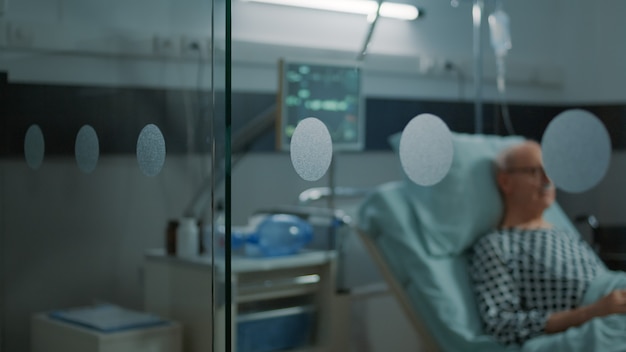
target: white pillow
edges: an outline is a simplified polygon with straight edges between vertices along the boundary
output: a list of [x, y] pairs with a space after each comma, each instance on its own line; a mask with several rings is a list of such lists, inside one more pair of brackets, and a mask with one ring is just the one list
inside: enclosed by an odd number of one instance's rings
[[[406, 178], [408, 199], [419, 221], [428, 252], [436, 256], [459, 254], [473, 244], [475, 240], [496, 226], [502, 214], [503, 206], [495, 181], [494, 160], [498, 153], [506, 147], [523, 142], [525, 138], [518, 136], [510, 136], [504, 137], [492, 135], [469, 134], [453, 133], [454, 156], [449, 173], [437, 184], [427, 187], [418, 185]], [[395, 134], [388, 139], [393, 148], [397, 153], [401, 134]]]

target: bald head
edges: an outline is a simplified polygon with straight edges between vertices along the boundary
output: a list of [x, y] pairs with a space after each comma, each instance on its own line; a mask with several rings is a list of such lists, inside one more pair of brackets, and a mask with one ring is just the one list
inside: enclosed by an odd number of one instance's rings
[[498, 171], [505, 171], [518, 166], [521, 160], [525, 158], [529, 155], [541, 155], [541, 148], [540, 144], [535, 141], [524, 141], [524, 142], [517, 144], [507, 148], [500, 152], [496, 159], [496, 166]]

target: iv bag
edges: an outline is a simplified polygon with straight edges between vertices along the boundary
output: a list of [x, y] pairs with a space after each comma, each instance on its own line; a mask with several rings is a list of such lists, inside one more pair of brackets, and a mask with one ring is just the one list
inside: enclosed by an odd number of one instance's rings
[[509, 16], [503, 11], [499, 9], [491, 14], [488, 19], [491, 37], [491, 43], [497, 57], [504, 57], [512, 47], [509, 26]]

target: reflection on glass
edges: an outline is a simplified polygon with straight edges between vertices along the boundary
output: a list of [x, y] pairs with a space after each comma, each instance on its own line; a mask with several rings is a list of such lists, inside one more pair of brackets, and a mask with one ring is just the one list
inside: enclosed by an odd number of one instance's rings
[[142, 130], [138, 138], [137, 145], [137, 158], [140, 170], [147, 176], [155, 176], [159, 174], [165, 162], [166, 150], [165, 141], [163, 135], [158, 127], [153, 124], [147, 124]]
[[557, 187], [565, 191], [573, 193], [583, 192], [592, 188], [600, 182], [607, 172], [611, 156], [611, 143], [609, 135], [603, 123], [594, 115], [588, 111], [577, 109], [572, 109], [559, 114], [549, 124], [542, 138], [543, 162], [547, 174], [553, 181]]
[[329, 167], [332, 160], [332, 156], [333, 148], [330, 134], [326, 126], [318, 118], [310, 117], [303, 120], [297, 125], [291, 138], [290, 149], [291, 160], [295, 170], [302, 179], [309, 181], [315, 181], [320, 179], [325, 174]]
[[446, 124], [437, 116], [430, 114], [420, 114], [412, 119], [403, 130], [400, 141], [399, 150], [400, 161], [407, 176], [414, 182], [419, 185], [428, 186], [434, 185], [443, 179], [449, 171], [452, 162], [453, 154], [453, 146], [451, 133]]
[[38, 125], [34, 124], [29, 127], [25, 136], [24, 147], [24, 151], [25, 157], [27, 164], [31, 169], [35, 170], [39, 169], [42, 164], [44, 158], [45, 150], [45, 143], [43, 134], [41, 129]]
[[99, 143], [96, 131], [90, 125], [84, 125], [79, 131], [76, 137], [75, 146], [75, 155], [76, 161], [80, 170], [85, 173], [90, 173], [94, 171], [97, 165], [99, 156]]

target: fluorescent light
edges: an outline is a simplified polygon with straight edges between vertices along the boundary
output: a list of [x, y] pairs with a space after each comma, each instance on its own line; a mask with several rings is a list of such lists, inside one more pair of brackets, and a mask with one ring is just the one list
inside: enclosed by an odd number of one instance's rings
[[483, 9], [482, 5], [477, 2], [475, 2], [472, 9], [473, 22], [474, 26], [479, 26], [481, 22]]
[[381, 6], [380, 12], [380, 16], [385, 17], [398, 19], [405, 20], [413, 20], [419, 17], [419, 10], [414, 6], [406, 4], [395, 3], [389, 2], [383, 2]]
[[[306, 8], [332, 11], [356, 14], [371, 16], [375, 15], [378, 4], [376, 0], [242, 0], [249, 2], [254, 2]], [[405, 20], [415, 20], [419, 15], [419, 10], [414, 6], [406, 4], [395, 3], [384, 1], [381, 6], [379, 14], [383, 17]]]

